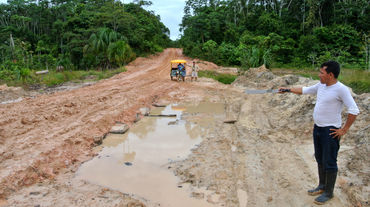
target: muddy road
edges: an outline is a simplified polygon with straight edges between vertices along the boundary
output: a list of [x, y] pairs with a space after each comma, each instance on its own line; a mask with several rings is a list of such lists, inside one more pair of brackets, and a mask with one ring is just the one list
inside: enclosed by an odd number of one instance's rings
[[[192, 60], [183, 56], [181, 49], [167, 49], [162, 53], [146, 58], [139, 58], [127, 66], [128, 71], [110, 78], [82, 88], [24, 98], [20, 102], [0, 104], [0, 206], [181, 206], [181, 199], [170, 203], [162, 203], [154, 197], [134, 191], [125, 191], [125, 181], [114, 182], [115, 169], [105, 172], [101, 175], [112, 176], [115, 187], [85, 178], [77, 179], [84, 166], [101, 157], [107, 144], [113, 138], [106, 137], [108, 141], [99, 147], [94, 141], [104, 138], [115, 123], [127, 123], [131, 128], [127, 136], [143, 134], [141, 124], [148, 122], [149, 118], [140, 116], [141, 120], [137, 122], [140, 108], [147, 107], [153, 111], [157, 110], [151, 105], [156, 104], [183, 108], [181, 118], [170, 120], [161, 127], [175, 125], [188, 134], [190, 138], [200, 140], [191, 144], [186, 155], [174, 160], [161, 161], [159, 167], [154, 169], [174, 176], [175, 187], [185, 192], [187, 197], [200, 201], [192, 206], [312, 206], [314, 197], [307, 195], [306, 190], [316, 185], [317, 179], [311, 135], [314, 97], [289, 94], [278, 95], [274, 94], [255, 95], [242, 93], [247, 88], [275, 88], [280, 85], [304, 85], [311, 84], [312, 80], [291, 76], [278, 77], [263, 68], [246, 73], [231, 85], [226, 85], [202, 77], [196, 82], [181, 82], [171, 81], [169, 77], [170, 59], [183, 59]], [[355, 97], [362, 113], [342, 143], [338, 159], [340, 170], [335, 192], [335, 197], [327, 206], [367, 206], [369, 197], [369, 116], [369, 94], [363, 94]], [[215, 64], [200, 62], [200, 69], [221, 70]], [[135, 189], [146, 188], [145, 184], [138, 186], [131, 184]], [[175, 191], [169, 190], [165, 197], [171, 197]], [[223, 111], [212, 108], [221, 104]], [[232, 124], [223, 122], [226, 120], [236, 120]], [[103, 154], [107, 157], [114, 157], [114, 154]], [[134, 166], [140, 161], [133, 160]], [[162, 191], [159, 185], [155, 190]], [[133, 172], [134, 176], [141, 172]]]

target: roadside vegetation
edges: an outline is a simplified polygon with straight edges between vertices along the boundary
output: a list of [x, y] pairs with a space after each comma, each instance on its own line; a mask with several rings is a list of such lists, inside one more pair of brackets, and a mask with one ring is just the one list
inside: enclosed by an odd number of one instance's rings
[[222, 1], [186, 0], [185, 14], [182, 20], [181, 28], [184, 34], [178, 42], [179, 46], [183, 48], [186, 55], [208, 60], [220, 65], [239, 65], [246, 69], [264, 64], [268, 67], [272, 65], [291, 65], [295, 67], [310, 66], [314, 68], [323, 62], [331, 59], [339, 62], [345, 67], [355, 67], [370, 70], [370, 47], [369, 31], [370, 25], [370, 6], [366, 0], [352, 1], [321, 0], [297, 1], [282, 0], [274, 1], [257, 0], [253, 1], [240, 1], [230, 0]]
[[96, 81], [109, 78], [119, 73], [127, 71], [123, 66], [119, 68], [103, 71], [93, 70], [89, 70], [85, 71], [81, 70], [71, 71], [65, 71], [61, 72], [51, 71], [47, 74], [37, 75], [36, 76], [35, 71], [29, 71], [30, 73], [26, 76], [20, 78], [14, 77], [14, 73], [1, 80], [0, 79], [0, 84], [6, 84], [9, 86], [20, 86], [26, 88], [31, 88], [36, 86], [40, 86], [44, 85], [45, 86], [52, 87], [57, 86], [66, 82], [70, 82], [80, 83], [88, 81]]
[[[0, 4], [0, 82], [16, 85], [24, 84], [42, 83], [48, 85], [55, 85], [65, 81], [78, 80], [87, 74], [93, 74], [100, 78], [110, 76], [129, 62], [137, 57], [160, 52], [170, 44], [169, 31], [160, 20], [159, 16], [150, 11], [145, 10], [144, 7], [152, 3], [148, 1], [137, 1], [127, 4], [114, 0], [105, 0], [83, 1], [79, 0], [63, 1], [37, 0], [18, 0]], [[35, 75], [35, 71], [49, 70], [49, 74], [42, 79]]]
[[[239, 67], [243, 71], [263, 64], [268, 68], [287, 68], [287, 71], [310, 77], [317, 78], [316, 70], [323, 61], [336, 60], [345, 68], [340, 80], [358, 92], [370, 92], [369, 82], [370, 60], [370, 5], [367, 0], [349, 1], [325, 0], [301, 0], [295, 1], [287, 0], [267, 1], [263, 0], [245, 1], [227, 0], [223, 1], [205, 0], [187, 0], [180, 29], [184, 32], [181, 38], [173, 43], [169, 38], [169, 31], [154, 12], [144, 9], [153, 2], [141, 0], [126, 4], [116, 0], [103, 0], [83, 1], [79, 0], [63, 1], [39, 0], [18, 0], [0, 4], [0, 83], [11, 85], [20, 85], [45, 84], [49, 86], [57, 85], [65, 81], [82, 80], [85, 74], [94, 73], [96, 77], [108, 77], [137, 57], [159, 52], [168, 47], [181, 47], [186, 56], [211, 61], [219, 65]], [[221, 82], [228, 83], [235, 78], [207, 71], [201, 72], [200, 76], [211, 77]], [[50, 70], [43, 80], [34, 73], [41, 70]]]
[[[359, 91], [369, 91], [368, 71], [370, 70], [370, 35], [369, 31], [370, 25], [370, 5], [367, 0], [351, 1], [322, 0], [296, 1], [283, 0], [273, 1], [258, 0], [252, 1], [240, 1], [230, 0], [222, 1], [186, 0], [185, 14], [182, 20], [181, 29], [184, 34], [177, 44], [184, 49], [184, 53], [188, 56], [211, 61], [219, 65], [230, 66], [239, 66], [243, 71], [253, 67], [258, 67], [264, 64], [268, 68], [295, 68], [299, 73], [308, 74], [314, 73], [315, 69], [322, 63], [329, 60], [337, 60], [345, 68], [349, 68], [342, 76], [345, 83]], [[303, 70], [296, 68], [308, 68]], [[349, 78], [346, 74], [351, 74]]]
[[219, 72], [213, 71], [203, 70], [198, 72], [199, 77], [204, 77], [211, 78], [225, 84], [231, 84], [237, 77], [237, 75], [227, 74], [217, 73]]

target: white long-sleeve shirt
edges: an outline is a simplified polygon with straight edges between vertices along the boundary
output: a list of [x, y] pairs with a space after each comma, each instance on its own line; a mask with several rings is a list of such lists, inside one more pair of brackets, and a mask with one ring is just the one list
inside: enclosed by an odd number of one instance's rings
[[348, 88], [343, 84], [338, 81], [336, 83], [330, 86], [326, 86], [326, 84], [321, 84], [320, 82], [312, 86], [308, 87], [302, 87], [302, 94], [317, 94], [317, 98], [313, 114], [314, 123], [320, 127], [334, 126], [341, 129], [342, 122], [341, 118], [341, 114], [344, 104], [347, 108], [349, 113], [355, 115], [359, 115], [359, 110]]

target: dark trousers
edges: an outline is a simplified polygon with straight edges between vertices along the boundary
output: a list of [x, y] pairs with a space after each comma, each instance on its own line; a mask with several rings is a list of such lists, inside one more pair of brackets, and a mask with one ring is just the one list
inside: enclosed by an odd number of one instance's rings
[[332, 126], [324, 127], [319, 127], [316, 125], [314, 125], [313, 138], [315, 153], [315, 157], [318, 164], [318, 165], [322, 165], [324, 169], [324, 171], [329, 172], [336, 172], [338, 171], [337, 160], [338, 153], [340, 146], [340, 139], [338, 138], [333, 138], [332, 134], [331, 136], [330, 133], [334, 132], [329, 129], [336, 129], [338, 128]]

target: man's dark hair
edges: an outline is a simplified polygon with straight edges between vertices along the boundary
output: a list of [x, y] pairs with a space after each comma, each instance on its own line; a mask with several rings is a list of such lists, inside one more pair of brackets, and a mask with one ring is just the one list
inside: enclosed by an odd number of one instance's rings
[[328, 62], [324, 62], [321, 66], [321, 68], [325, 67], [326, 65], [326, 71], [329, 75], [329, 73], [333, 73], [334, 77], [337, 79], [339, 75], [340, 71], [340, 64], [338, 62], [334, 61], [326, 61]]

